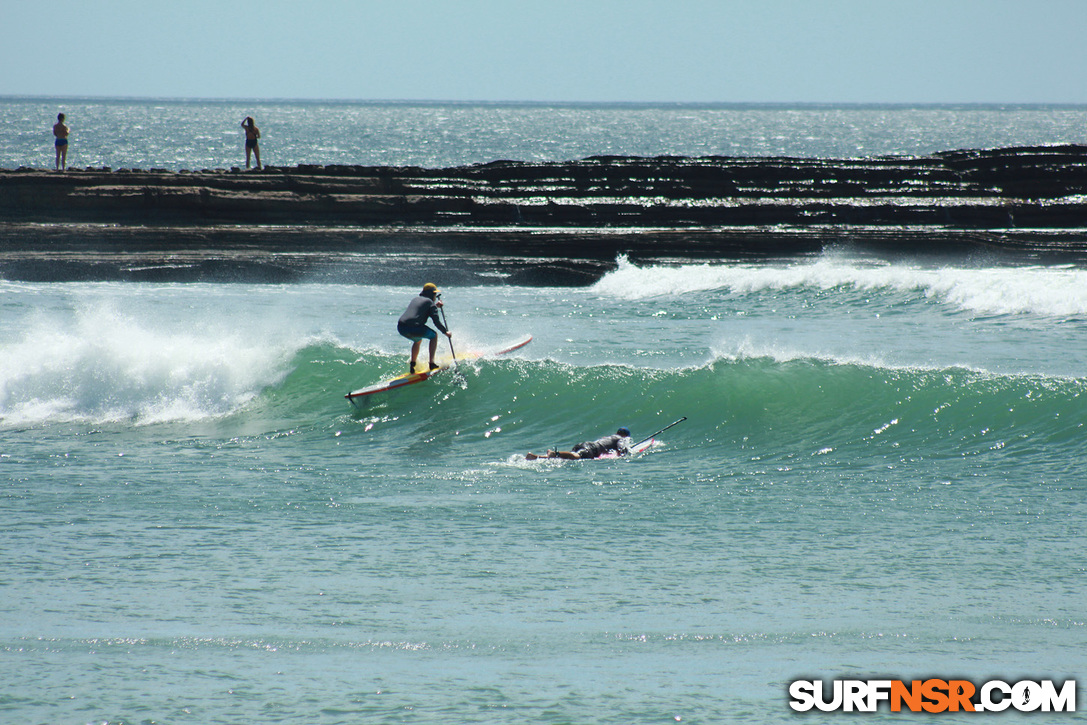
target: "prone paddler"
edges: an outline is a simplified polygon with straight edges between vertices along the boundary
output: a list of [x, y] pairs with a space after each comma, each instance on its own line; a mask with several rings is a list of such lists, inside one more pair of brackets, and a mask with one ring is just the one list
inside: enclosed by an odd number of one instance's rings
[[572, 460], [593, 459], [612, 453], [619, 456], [629, 453], [631, 446], [631, 432], [625, 427], [620, 427], [615, 434], [577, 444], [570, 451], [554, 450], [548, 450], [544, 456], [531, 453], [526, 454], [525, 458], [530, 461], [544, 458]]
[[412, 341], [409, 369], [409, 374], [414, 374], [422, 339], [429, 339], [429, 366], [427, 373], [440, 367], [435, 361], [437, 346], [437, 332], [426, 325], [428, 321], [432, 321], [435, 327], [448, 337], [452, 338], [452, 333], [448, 330], [439, 317], [439, 309], [444, 306], [440, 298], [440, 291], [434, 283], [426, 283], [419, 295], [412, 300], [398, 321], [397, 330], [400, 335]]

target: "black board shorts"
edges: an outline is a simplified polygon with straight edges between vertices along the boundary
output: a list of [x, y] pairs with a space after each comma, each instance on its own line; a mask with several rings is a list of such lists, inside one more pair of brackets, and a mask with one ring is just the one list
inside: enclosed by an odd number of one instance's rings
[[610, 450], [605, 447], [600, 445], [594, 441], [577, 444], [571, 451], [577, 453], [581, 459], [585, 459], [596, 458]]
[[398, 323], [397, 330], [400, 335], [414, 341], [420, 341], [423, 339], [432, 340], [436, 338], [437, 334], [434, 330], [424, 325], [420, 325], [402, 324]]

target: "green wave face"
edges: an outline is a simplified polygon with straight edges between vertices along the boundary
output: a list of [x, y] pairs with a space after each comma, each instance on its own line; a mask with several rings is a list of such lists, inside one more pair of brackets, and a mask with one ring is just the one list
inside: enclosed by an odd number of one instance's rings
[[689, 419], [661, 437], [670, 456], [684, 449], [711, 461], [816, 459], [839, 465], [873, 465], [884, 461], [987, 460], [1063, 460], [1087, 453], [1084, 435], [1087, 417], [1082, 405], [1087, 384], [1079, 379], [1028, 375], [1002, 375], [960, 368], [898, 368], [806, 358], [779, 361], [768, 357], [717, 358], [704, 365], [673, 369], [638, 368], [622, 365], [576, 365], [544, 359], [486, 359], [462, 364], [423, 383], [372, 399], [356, 409], [341, 396], [353, 386], [398, 374], [404, 357], [375, 351], [359, 355], [336, 345], [317, 345], [298, 352], [292, 371], [233, 417], [242, 427], [269, 430], [308, 424], [316, 430], [332, 431], [378, 451], [454, 446], [465, 456], [474, 448], [481, 459], [526, 450], [565, 447], [612, 432], [620, 425], [628, 426], [638, 440], [683, 415]]

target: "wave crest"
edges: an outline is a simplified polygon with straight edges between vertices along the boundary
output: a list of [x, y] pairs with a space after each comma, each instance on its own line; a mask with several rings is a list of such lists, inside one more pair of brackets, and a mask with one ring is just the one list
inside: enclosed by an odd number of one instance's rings
[[91, 422], [132, 421], [139, 424], [196, 420], [233, 413], [286, 374], [292, 350], [237, 332], [152, 329], [107, 306], [79, 311], [73, 320], [63, 323], [42, 319], [29, 326], [21, 340], [0, 350], [0, 422], [9, 426], [61, 421]]
[[618, 257], [616, 270], [608, 274], [591, 288], [595, 293], [620, 299], [634, 300], [712, 292], [737, 296], [770, 294], [791, 291], [822, 291], [845, 289], [942, 302], [971, 313], [1011, 315], [1029, 313], [1062, 318], [1087, 317], [1087, 271], [1067, 266], [983, 267], [928, 267], [894, 263], [851, 260], [832, 253], [815, 260], [790, 263], [666, 265], [637, 266], [624, 257]]

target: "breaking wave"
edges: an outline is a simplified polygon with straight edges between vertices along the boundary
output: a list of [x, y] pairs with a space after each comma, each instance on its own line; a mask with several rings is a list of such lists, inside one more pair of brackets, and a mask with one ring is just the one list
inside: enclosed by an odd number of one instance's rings
[[720, 264], [639, 266], [620, 256], [617, 268], [594, 285], [593, 291], [603, 296], [632, 300], [714, 291], [737, 296], [812, 290], [825, 291], [848, 289], [909, 299], [920, 297], [955, 307], [967, 312], [986, 315], [1027, 313], [1060, 318], [1087, 317], [1087, 270], [1066, 266], [986, 267], [934, 267], [838, 259], [832, 254], [813, 260], [777, 264]]

